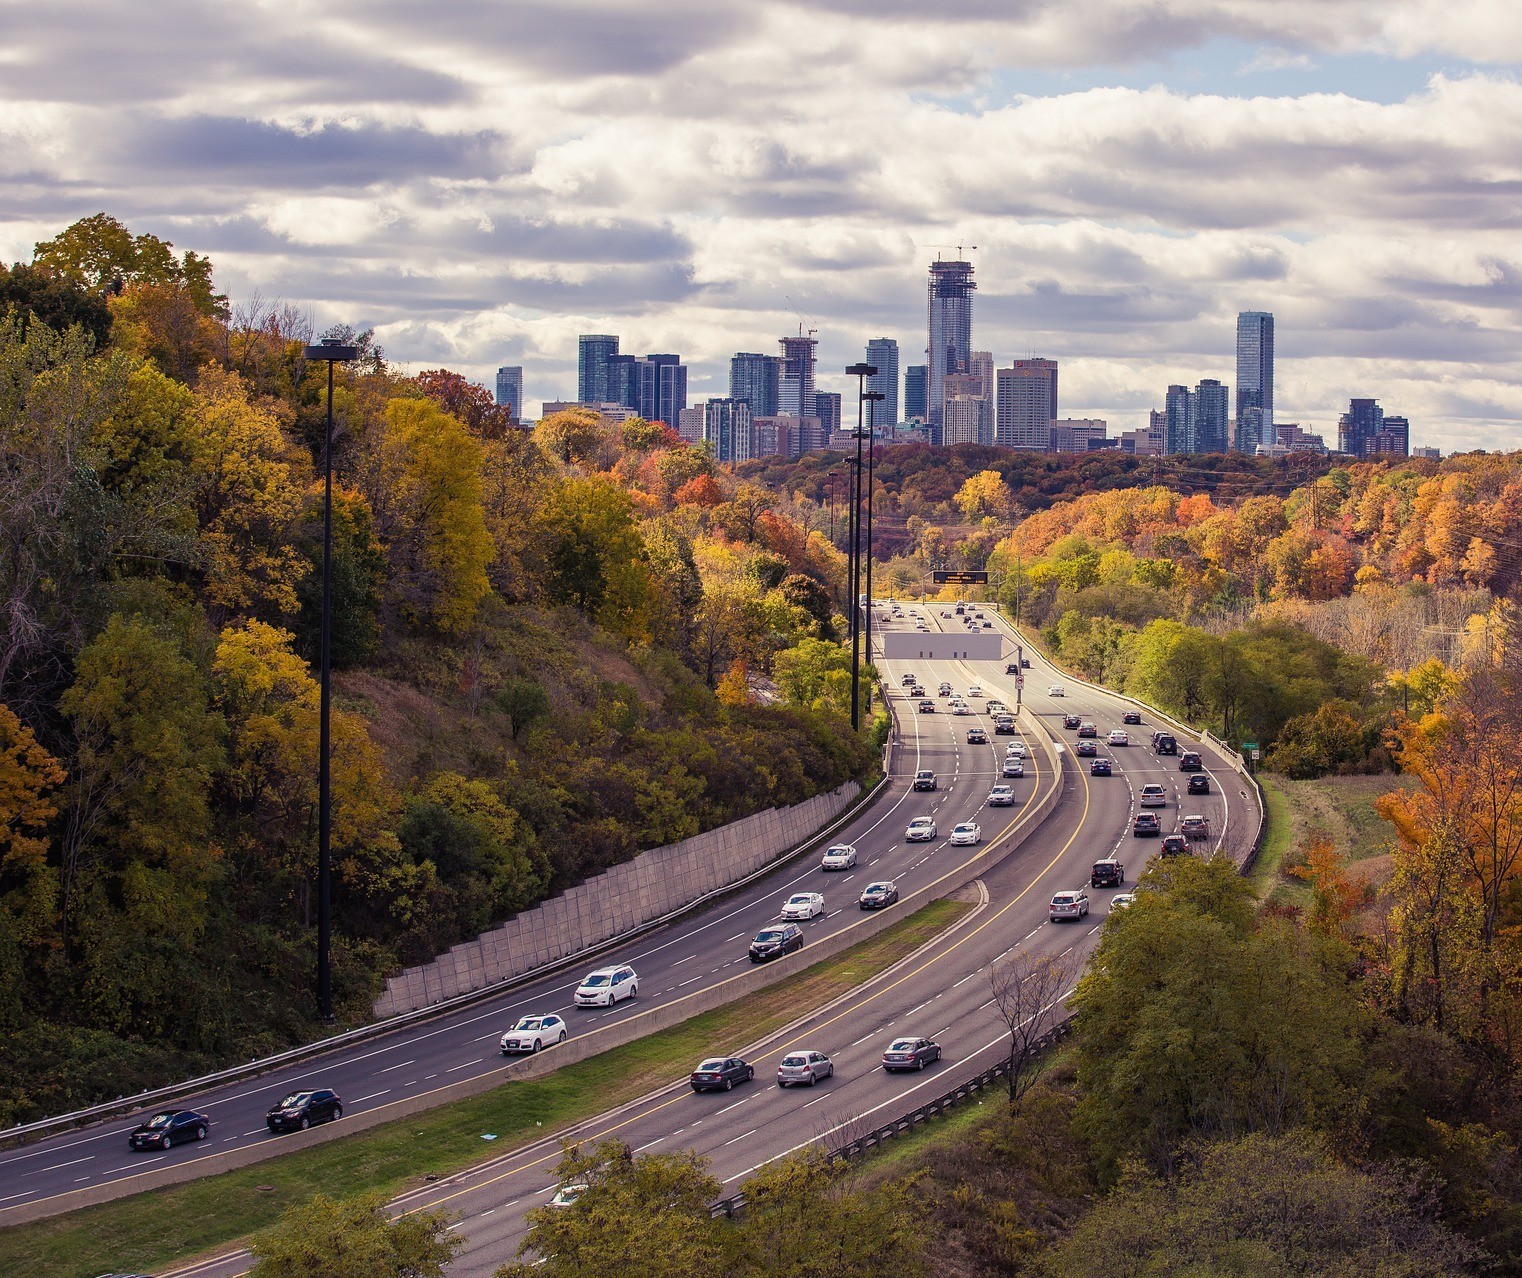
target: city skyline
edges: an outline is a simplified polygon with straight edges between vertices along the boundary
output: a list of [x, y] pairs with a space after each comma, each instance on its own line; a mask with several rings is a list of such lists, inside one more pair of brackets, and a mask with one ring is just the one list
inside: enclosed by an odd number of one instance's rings
[[[1378, 397], [1410, 417], [1417, 445], [1508, 447], [1522, 440], [1522, 297], [1511, 180], [1522, 119], [1522, 23], [1501, 0], [1353, 0], [1334, 6], [1247, 0], [1200, 8], [1181, 4], [1005, 7], [955, 0], [934, 9], [833, 0], [805, 8], [760, 0], [728, 7], [662, 0], [633, 11], [597, 0], [446, 11], [403, 0], [371, 16], [316, 10], [295, 45], [253, 10], [210, 5], [125, 12], [90, 0], [9, 12], [5, 112], [0, 114], [0, 260], [28, 260], [35, 243], [98, 211], [210, 258], [235, 308], [261, 298], [309, 312], [315, 324], [370, 328], [403, 373], [445, 366], [490, 387], [497, 366], [523, 367], [529, 419], [543, 400], [575, 396], [576, 333], [621, 333], [626, 350], [682, 352], [696, 400], [725, 394], [728, 358], [803, 327], [818, 329], [817, 389], [850, 394], [843, 370], [875, 335], [897, 339], [903, 368], [922, 364], [924, 266], [937, 255], [966, 257], [978, 274], [976, 346], [1006, 361], [1042, 354], [1063, 366], [1064, 412], [1140, 429], [1168, 384], [1236, 383], [1230, 327], [1241, 311], [1273, 312], [1279, 369], [1274, 416], [1331, 435], [1350, 398]], [[787, 64], [789, 77], [756, 76], [753, 68]]]

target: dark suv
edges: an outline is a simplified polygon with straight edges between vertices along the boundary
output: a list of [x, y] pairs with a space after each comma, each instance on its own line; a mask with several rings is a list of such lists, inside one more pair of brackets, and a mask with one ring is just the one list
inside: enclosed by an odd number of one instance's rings
[[1120, 887], [1124, 882], [1124, 865], [1111, 856], [1096, 862], [1092, 867], [1090, 885], [1096, 888]]
[[1178, 769], [1182, 772], [1200, 772], [1203, 768], [1202, 758], [1198, 753], [1190, 751], [1182, 754], [1179, 758]]
[[1188, 853], [1190, 849], [1188, 840], [1183, 834], [1171, 833], [1163, 837], [1160, 849], [1162, 856], [1180, 855]]
[[937, 787], [937, 779], [935, 773], [929, 770], [921, 770], [916, 773], [912, 787], [914, 791], [935, 791]]
[[1202, 795], [1211, 793], [1210, 781], [1207, 774], [1200, 772], [1190, 776], [1186, 788], [1187, 793], [1191, 795]]
[[1159, 755], [1177, 755], [1177, 743], [1175, 737], [1168, 733], [1158, 732], [1153, 736], [1153, 749]]
[[801, 929], [797, 923], [782, 923], [762, 928], [749, 947], [749, 958], [754, 964], [781, 957], [788, 953], [801, 949], [804, 944], [804, 937]]
[[342, 1100], [334, 1091], [324, 1089], [290, 1093], [267, 1112], [266, 1122], [271, 1131], [282, 1132], [304, 1130], [317, 1123], [336, 1120], [342, 1117]]

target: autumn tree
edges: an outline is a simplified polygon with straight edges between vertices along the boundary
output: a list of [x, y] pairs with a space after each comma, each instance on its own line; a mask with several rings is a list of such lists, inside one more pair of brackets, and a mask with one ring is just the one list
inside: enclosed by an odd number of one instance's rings
[[444, 411], [457, 419], [475, 437], [485, 439], [499, 438], [514, 427], [514, 413], [521, 410], [521, 405], [498, 406], [487, 389], [449, 370], [436, 369], [422, 372], [412, 379], [415, 385]]
[[556, 486], [536, 513], [535, 534], [542, 548], [543, 579], [548, 597], [554, 602], [571, 604], [615, 632], [634, 639], [648, 633], [650, 624], [649, 609], [654, 597], [644, 549], [627, 492], [606, 479], [571, 476]]
[[134, 235], [123, 223], [103, 212], [77, 221], [51, 239], [36, 243], [32, 265], [76, 282], [98, 294], [112, 287], [118, 292], [127, 285], [182, 288], [203, 315], [214, 318], [225, 310], [226, 298], [213, 291], [211, 261], [189, 250], [177, 258], [172, 243], [147, 234]]
[[34, 319], [58, 333], [78, 325], [90, 338], [97, 350], [105, 345], [110, 331], [110, 311], [101, 296], [80, 282], [33, 265], [17, 263], [7, 268], [0, 264], [0, 317], [12, 310], [23, 329]]
[[68, 776], [59, 762], [37, 742], [33, 732], [5, 705], [0, 702], [0, 918], [5, 919], [5, 931], [18, 945], [32, 947], [48, 944], [56, 934], [57, 896], [56, 868], [49, 863], [48, 825], [58, 813], [57, 792]]
[[955, 503], [969, 519], [993, 518], [998, 519], [1008, 518], [1013, 508], [1013, 497], [1008, 486], [998, 471], [984, 470], [972, 476], [965, 481], [955, 496]]
[[372, 1194], [341, 1201], [320, 1194], [287, 1210], [276, 1227], [251, 1245], [254, 1261], [249, 1278], [443, 1278], [448, 1264], [464, 1246], [464, 1239], [452, 1231], [451, 1218], [443, 1211], [425, 1210], [392, 1214], [383, 1195]]

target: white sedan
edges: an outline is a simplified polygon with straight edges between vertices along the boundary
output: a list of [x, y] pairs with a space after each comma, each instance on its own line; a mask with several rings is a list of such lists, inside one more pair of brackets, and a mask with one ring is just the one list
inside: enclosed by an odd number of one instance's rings
[[1065, 697], [1065, 689], [1063, 685], [1055, 684], [1048, 687], [1048, 695], [1054, 697]]
[[1121, 729], [1114, 729], [1109, 732], [1108, 737], [1108, 743], [1112, 746], [1125, 746], [1129, 744], [1128, 733]]
[[1027, 756], [1027, 749], [1025, 743], [1019, 739], [1010, 743], [1006, 747], [1006, 756], [1023, 759]]
[[981, 698], [985, 695], [980, 685], [973, 684], [969, 686], [966, 696], [970, 698]]
[[842, 844], [829, 847], [824, 854], [821, 863], [821, 869], [825, 871], [833, 871], [850, 869], [856, 866], [858, 861], [857, 852], [854, 846]]
[[555, 1015], [531, 1015], [520, 1018], [514, 1027], [500, 1038], [500, 1049], [503, 1055], [522, 1053], [537, 1053], [546, 1047], [564, 1042], [569, 1034], [563, 1019]]
[[913, 818], [905, 832], [906, 841], [931, 841], [937, 837], [937, 830], [934, 818], [927, 816]]
[[962, 822], [955, 826], [950, 836], [950, 843], [954, 845], [975, 845], [981, 843], [981, 830], [978, 824], [974, 822]]
[[784, 919], [810, 919], [823, 913], [825, 908], [824, 897], [818, 892], [800, 892], [792, 895], [783, 905], [779, 916]]

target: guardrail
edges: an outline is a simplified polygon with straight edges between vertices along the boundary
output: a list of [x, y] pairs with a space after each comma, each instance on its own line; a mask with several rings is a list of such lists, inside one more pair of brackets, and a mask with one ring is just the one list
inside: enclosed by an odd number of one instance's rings
[[[957, 1085], [930, 1101], [871, 1131], [854, 1137], [826, 1152], [829, 1161], [850, 1161], [860, 1158], [889, 1141], [910, 1133], [920, 1125], [944, 1114], [1005, 1077], [1009, 1071], [1009, 1062], [1004, 1060]], [[743, 1213], [746, 1205], [745, 1194], [741, 1191], [710, 1205], [710, 1218], [733, 1217]], [[1069, 1033], [1070, 1022], [1064, 1020], [1035, 1041], [1032, 1049], [1038, 1053], [1046, 1052]]]

